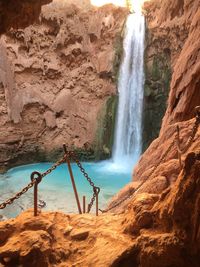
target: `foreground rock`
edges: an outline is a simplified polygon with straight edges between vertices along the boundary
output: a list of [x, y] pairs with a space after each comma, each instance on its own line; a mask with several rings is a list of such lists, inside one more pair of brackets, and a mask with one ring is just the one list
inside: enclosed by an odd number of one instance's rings
[[68, 215], [57, 212], [42, 213], [36, 218], [33, 217], [33, 211], [28, 211], [22, 214], [15, 219], [8, 220], [5, 222], [0, 222], [0, 258], [1, 266], [28, 266], [32, 267], [47, 266], [66, 266], [125, 267], [166, 267], [170, 266], [177, 267], [200, 267], [200, 223], [199, 218], [200, 208], [199, 204], [200, 194], [200, 154], [192, 152], [188, 154], [185, 161], [184, 168], [180, 173], [174, 185], [171, 186], [160, 195], [139, 192], [135, 194], [133, 198], [129, 200], [122, 214], [116, 215], [107, 213], [98, 217], [89, 214], [79, 215]]
[[3, 266], [7, 266], [6, 264], [18, 265], [34, 267], [43, 266], [111, 266], [115, 260], [125, 252], [127, 248], [131, 247], [131, 237], [124, 235], [121, 228], [122, 217], [117, 215], [108, 215], [97, 217], [90, 215], [67, 215], [60, 213], [42, 213], [36, 218], [33, 217], [33, 212], [29, 211], [22, 214], [14, 220], [10, 220], [5, 223], [0, 223], [0, 260]]

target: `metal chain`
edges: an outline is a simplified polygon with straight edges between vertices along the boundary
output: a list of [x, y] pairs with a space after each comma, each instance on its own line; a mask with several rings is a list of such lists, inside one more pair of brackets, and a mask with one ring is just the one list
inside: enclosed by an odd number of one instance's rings
[[[17, 199], [18, 199], [31, 188], [32, 188], [37, 181], [37, 179], [33, 179], [30, 183], [19, 192], [15, 195], [7, 200], [0, 204], [0, 209], [4, 209], [6, 206], [11, 204]], [[53, 164], [51, 168], [48, 169], [48, 170], [41, 174], [41, 178], [45, 178], [44, 177], [49, 174], [54, 170], [62, 163], [63, 163], [66, 158], [66, 155], [63, 156], [63, 157], [54, 164]]]
[[48, 170], [41, 174], [42, 178], [43, 178], [47, 175], [49, 174], [54, 170], [61, 164], [66, 160], [66, 155], [64, 155], [64, 156], [49, 168]]
[[0, 209], [4, 209], [6, 206], [11, 204], [17, 199], [18, 199], [32, 187], [33, 187], [33, 186], [36, 182], [36, 180], [31, 181], [26, 187], [25, 187], [19, 192], [15, 195], [4, 202], [0, 204]]
[[67, 153], [69, 157], [70, 158], [75, 161], [75, 162], [79, 168], [83, 175], [89, 183], [90, 185], [93, 189], [93, 195], [91, 199], [89, 204], [88, 205], [88, 211], [89, 213], [93, 205], [96, 198], [96, 195], [99, 194], [100, 190], [100, 188], [96, 186], [95, 185], [91, 178], [90, 178], [88, 174], [82, 165], [74, 151], [68, 151]]
[[[87, 173], [76, 155], [75, 152], [69, 151], [63, 157], [54, 164], [48, 170], [41, 174], [42, 179], [43, 178], [54, 170], [61, 164], [65, 161], [67, 156], [75, 161], [80, 170], [85, 178], [86, 178], [90, 185], [93, 189], [93, 195], [88, 206], [88, 212], [90, 211], [94, 203], [96, 196], [100, 192], [100, 188], [95, 186], [95, 185], [92, 180]], [[200, 114], [199, 107], [197, 107], [197, 113], [195, 122], [189, 138], [185, 147], [185, 148], [181, 149], [180, 144], [179, 134], [176, 135], [176, 142], [179, 154], [180, 153], [184, 153], [188, 150], [192, 143], [197, 132], [200, 122]], [[36, 182], [36, 179], [32, 181], [25, 187], [15, 195], [4, 202], [0, 204], [0, 209], [4, 209], [7, 205], [11, 205], [16, 199], [18, 199], [31, 188], [33, 187]], [[133, 194], [138, 191], [141, 186], [145, 183], [147, 179], [146, 179], [134, 190], [135, 191], [120, 201], [109, 208], [105, 210], [99, 210], [102, 212], [107, 212], [117, 207], [127, 200], [131, 198], [132, 198]], [[174, 141], [173, 141], [163, 155], [159, 161], [154, 167], [150, 174], [149, 173], [148, 178], [150, 178], [153, 174], [162, 161], [166, 156], [171, 149], [174, 144]]]
[[120, 201], [113, 205], [109, 208], [105, 209], [106, 210], [98, 209], [103, 213], [105, 213], [119, 206], [124, 202], [129, 199], [133, 196], [133, 193], [135, 193], [135, 189], [133, 192], [128, 195]]
[[[181, 149], [179, 143], [180, 145], [179, 135], [177, 134], [175, 138], [163, 155], [159, 161], [154, 167], [153, 169], [148, 176], [149, 179], [153, 174], [157, 168], [166, 156], [171, 149], [175, 142], [176, 142], [178, 148], [178, 152], [180, 153], [184, 153], [188, 150], [192, 143], [197, 132], [200, 122], [200, 107], [196, 107], [196, 113], [197, 113], [195, 122], [191, 133], [187, 143], [184, 149]], [[141, 182], [139, 186], [131, 193], [126, 197], [120, 201], [109, 208], [105, 210], [99, 210], [102, 212], [107, 212], [119, 206], [124, 202], [129, 199], [132, 198], [133, 194], [137, 192], [142, 185], [148, 180], [146, 179], [142, 182]]]
[[153, 169], [145, 180], [142, 181], [139, 185], [133, 192], [129, 193], [129, 195], [124, 198], [120, 201], [109, 208], [108, 208], [104, 210], [99, 210], [103, 213], [107, 212], [119, 206], [124, 202], [127, 200], [132, 198], [133, 197], [133, 193], [134, 195], [139, 189], [147, 180], [148, 179], [151, 177], [157, 168], [166, 156], [171, 149], [174, 144], [174, 141], [172, 141], [172, 142], [168, 148], [162, 156], [159, 161], [154, 167]]
[[197, 113], [195, 122], [192, 130], [188, 140], [184, 148], [182, 150], [180, 146], [179, 132], [179, 128], [177, 125], [177, 133], [176, 137], [177, 141], [177, 148], [179, 153], [182, 154], [186, 152], [187, 152], [187, 151], [191, 145], [197, 132], [200, 122], [200, 114], [197, 109]]

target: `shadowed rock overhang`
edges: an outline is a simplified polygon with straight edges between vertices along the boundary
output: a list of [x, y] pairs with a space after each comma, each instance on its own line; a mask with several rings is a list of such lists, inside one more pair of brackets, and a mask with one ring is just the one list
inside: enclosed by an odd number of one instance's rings
[[10, 28], [23, 28], [28, 26], [34, 23], [38, 18], [40, 14], [42, 5], [50, 3], [53, 0], [11, 0], [3, 1], [5, 0], [0, 0], [0, 34], [7, 32]]

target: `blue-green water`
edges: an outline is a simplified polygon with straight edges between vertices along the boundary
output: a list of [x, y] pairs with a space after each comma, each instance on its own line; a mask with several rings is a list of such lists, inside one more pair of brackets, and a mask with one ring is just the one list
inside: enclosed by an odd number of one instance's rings
[[[39, 199], [40, 199], [46, 202], [46, 206], [43, 210], [57, 210], [70, 213], [73, 212], [77, 212], [77, 208], [74, 196], [68, 169], [66, 164], [62, 164], [48, 176], [44, 177], [42, 181], [39, 185]], [[104, 208], [112, 196], [121, 188], [131, 180], [131, 170], [124, 165], [119, 168], [111, 162], [107, 161], [97, 163], [83, 163], [83, 166], [96, 186], [100, 187], [99, 204], [100, 208]], [[53, 164], [51, 163], [40, 163], [36, 164], [26, 165], [11, 169], [5, 174], [0, 176], [0, 203], [12, 196], [30, 182], [30, 174], [34, 171], [44, 172], [46, 170]], [[33, 189], [31, 189], [11, 205], [0, 211], [0, 214], [9, 217], [14, 217], [19, 214], [23, 210], [33, 207]], [[91, 198], [93, 193], [92, 189], [87, 181], [80, 171], [76, 164], [72, 164], [72, 168], [80, 199], [82, 206], [82, 198], [84, 194], [86, 196], [87, 204]]]

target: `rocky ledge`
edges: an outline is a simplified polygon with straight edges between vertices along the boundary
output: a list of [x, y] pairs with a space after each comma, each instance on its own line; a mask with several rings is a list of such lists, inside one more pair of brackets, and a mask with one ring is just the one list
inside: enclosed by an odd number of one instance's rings
[[23, 213], [15, 219], [11, 219], [0, 223], [0, 258], [1, 266], [28, 266], [33, 267], [58, 266], [62, 267], [67, 266], [123, 267], [127, 266], [144, 267], [189, 267], [187, 266], [199, 267], [200, 263], [200, 226], [199, 216], [200, 208], [199, 204], [200, 196], [200, 154], [192, 152], [188, 154], [185, 161], [183, 170], [179, 173], [178, 177], [174, 185], [170, 187], [161, 194], [139, 192], [129, 200], [122, 214], [117, 215], [108, 213], [96, 217], [90, 214], [76, 215], [69, 215], [56, 212], [42, 213], [37, 217], [33, 217], [33, 211], [31, 210]]

